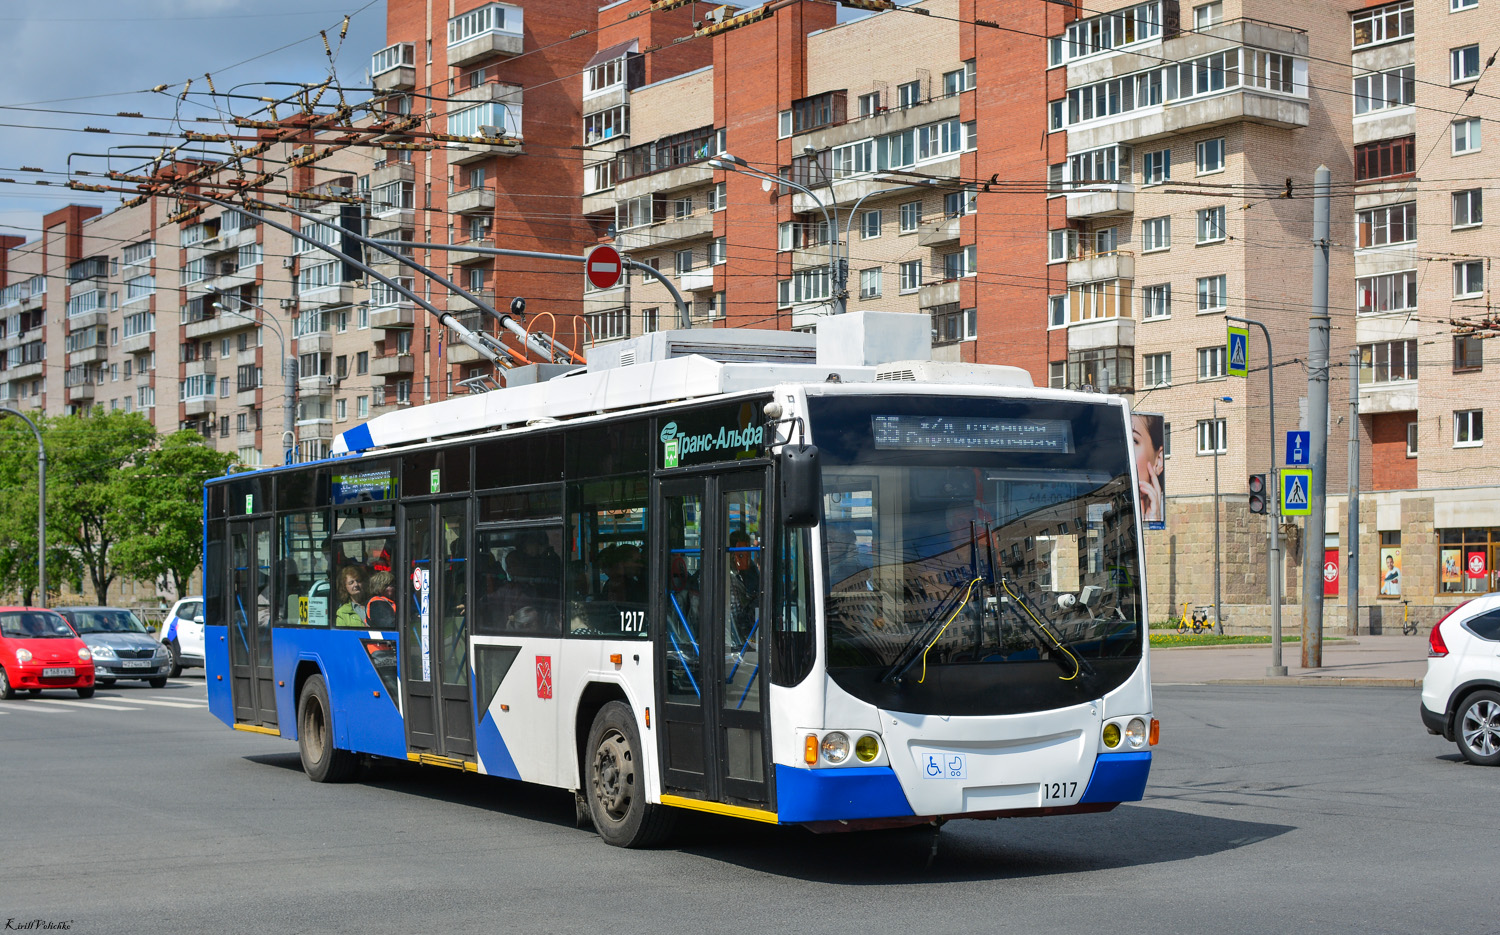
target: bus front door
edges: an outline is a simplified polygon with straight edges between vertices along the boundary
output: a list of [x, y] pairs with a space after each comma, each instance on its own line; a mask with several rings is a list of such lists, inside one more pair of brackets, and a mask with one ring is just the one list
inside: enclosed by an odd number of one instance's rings
[[271, 610], [273, 606], [272, 579], [270, 573], [271, 519], [264, 518], [231, 524], [229, 609], [231, 686], [236, 722], [275, 728], [278, 723], [274, 692], [275, 682], [272, 653]]
[[467, 499], [404, 505], [403, 569], [397, 583], [400, 594], [402, 682], [409, 752], [472, 761], [475, 753], [473, 715], [470, 694], [468, 567], [469, 520]]
[[768, 738], [765, 714], [766, 641], [762, 622], [768, 610], [765, 544], [769, 536], [765, 471], [739, 471], [734, 473], [661, 482], [656, 516], [660, 525], [655, 590], [658, 602], [655, 632], [664, 793], [762, 809], [774, 808], [767, 776]]

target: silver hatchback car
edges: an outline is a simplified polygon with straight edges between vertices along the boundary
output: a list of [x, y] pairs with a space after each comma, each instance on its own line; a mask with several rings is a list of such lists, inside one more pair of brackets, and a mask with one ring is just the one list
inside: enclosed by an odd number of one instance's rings
[[56, 609], [72, 626], [88, 647], [94, 659], [96, 685], [109, 686], [119, 679], [145, 680], [154, 688], [165, 687], [172, 668], [172, 660], [169, 649], [156, 641], [138, 617], [129, 609], [105, 607], [69, 607]]

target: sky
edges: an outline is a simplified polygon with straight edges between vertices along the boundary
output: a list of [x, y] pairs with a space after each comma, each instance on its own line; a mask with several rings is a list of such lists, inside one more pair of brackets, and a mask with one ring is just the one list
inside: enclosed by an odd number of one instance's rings
[[[266, 82], [304, 82], [325, 79], [329, 65], [318, 31], [325, 28], [337, 54], [337, 75], [346, 86], [366, 86], [370, 55], [385, 45], [385, 0], [139, 0], [3, 0], [0, 4], [0, 176], [21, 184], [0, 183], [0, 231], [36, 239], [42, 215], [70, 203], [118, 206], [120, 197], [34, 185], [37, 180], [64, 182], [69, 165], [102, 171], [107, 167], [126, 169], [152, 156], [165, 141], [141, 135], [148, 131], [180, 132], [171, 121], [178, 114], [186, 128], [217, 133], [230, 105], [241, 115], [258, 105], [253, 101], [215, 102], [196, 93], [208, 91], [207, 72], [218, 92], [280, 97], [295, 89]], [[116, 149], [111, 160], [69, 154], [109, 152], [112, 147], [148, 146], [139, 150]], [[352, 14], [349, 32], [339, 48], [338, 31], [344, 14]], [[161, 119], [119, 118], [123, 110]], [[192, 94], [180, 104], [178, 98], [190, 78]], [[85, 126], [111, 130], [110, 134], [83, 132]], [[147, 89], [166, 83], [168, 91], [154, 94]], [[21, 171], [22, 167], [44, 168], [45, 174]]]

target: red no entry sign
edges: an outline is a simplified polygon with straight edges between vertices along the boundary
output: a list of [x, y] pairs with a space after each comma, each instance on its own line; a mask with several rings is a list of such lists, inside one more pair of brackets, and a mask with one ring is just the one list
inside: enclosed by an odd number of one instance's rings
[[608, 289], [617, 285], [621, 277], [622, 263], [620, 254], [614, 247], [607, 245], [598, 245], [586, 255], [585, 263], [587, 280], [597, 289]]

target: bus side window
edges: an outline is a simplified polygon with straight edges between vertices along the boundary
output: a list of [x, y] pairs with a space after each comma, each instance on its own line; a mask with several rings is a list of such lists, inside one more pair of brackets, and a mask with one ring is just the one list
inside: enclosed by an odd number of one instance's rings
[[578, 636], [603, 636], [632, 639], [648, 639], [647, 612], [649, 589], [646, 554], [648, 481], [644, 474], [589, 481], [571, 486], [569, 493], [567, 585], [568, 634]]
[[775, 608], [773, 614], [772, 683], [784, 686], [794, 686], [808, 676], [815, 661], [816, 643], [812, 617], [812, 585], [809, 568], [808, 530], [783, 528], [781, 532], [780, 551], [776, 565], [776, 579]]
[[329, 624], [328, 599], [325, 584], [328, 573], [329, 520], [326, 510], [314, 510], [280, 515], [282, 553], [278, 568], [278, 590], [280, 606], [276, 622], [280, 625], [325, 627]]
[[561, 613], [561, 588], [563, 569], [561, 527], [554, 524], [478, 531], [476, 538], [475, 584], [477, 605], [476, 631], [488, 633], [558, 635]]

